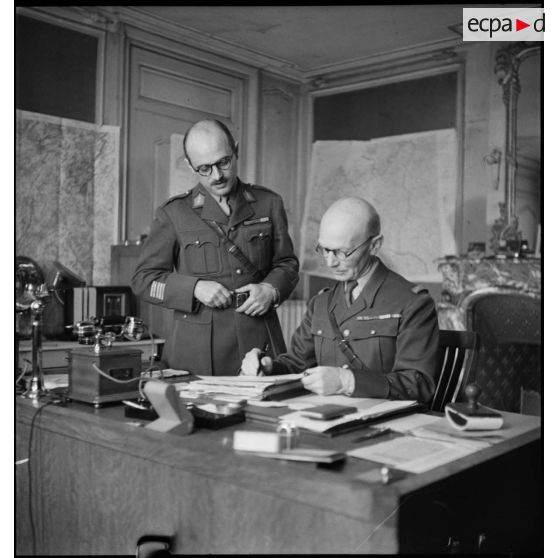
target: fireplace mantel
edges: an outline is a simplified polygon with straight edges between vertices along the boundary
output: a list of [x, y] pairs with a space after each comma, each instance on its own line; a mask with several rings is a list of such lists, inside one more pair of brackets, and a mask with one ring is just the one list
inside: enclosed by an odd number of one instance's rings
[[492, 288], [500, 288], [525, 293], [541, 294], [541, 260], [537, 258], [506, 258], [490, 257], [486, 258], [456, 257], [444, 257], [439, 262], [438, 268], [442, 275], [442, 288], [441, 299], [438, 303], [438, 311], [440, 328], [445, 329], [466, 330], [466, 300], [472, 293]]

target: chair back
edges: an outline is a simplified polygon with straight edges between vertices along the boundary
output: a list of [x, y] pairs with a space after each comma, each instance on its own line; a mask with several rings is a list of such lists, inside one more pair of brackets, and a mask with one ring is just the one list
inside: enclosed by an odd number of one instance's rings
[[538, 294], [519, 291], [507, 288], [495, 287], [477, 291], [468, 296], [463, 302], [467, 317], [467, 327], [478, 332], [480, 337], [478, 356], [471, 379], [481, 387], [479, 403], [502, 411], [517, 412], [524, 412], [523, 405], [524, 393], [540, 394], [542, 390], [541, 343], [541, 300]]
[[439, 343], [439, 366], [437, 381], [437, 385], [430, 409], [437, 412], [443, 412], [447, 403], [456, 401], [461, 390], [468, 380], [469, 373], [478, 344], [478, 334], [472, 331], [440, 330]]

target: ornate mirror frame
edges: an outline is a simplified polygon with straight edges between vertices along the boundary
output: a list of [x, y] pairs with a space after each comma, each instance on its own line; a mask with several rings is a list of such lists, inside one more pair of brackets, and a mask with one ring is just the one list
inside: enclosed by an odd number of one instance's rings
[[521, 233], [518, 229], [518, 219], [516, 213], [516, 185], [517, 163], [517, 113], [518, 97], [520, 92], [519, 69], [521, 63], [527, 58], [540, 52], [541, 48], [540, 43], [530, 42], [516, 42], [502, 47], [497, 51], [496, 58], [495, 73], [503, 91], [503, 100], [506, 108], [505, 123], [505, 159], [504, 172], [505, 194], [504, 202], [499, 204], [500, 208], [500, 216], [494, 223], [491, 229], [492, 233], [491, 246], [495, 253], [505, 248], [508, 240], [521, 240]]

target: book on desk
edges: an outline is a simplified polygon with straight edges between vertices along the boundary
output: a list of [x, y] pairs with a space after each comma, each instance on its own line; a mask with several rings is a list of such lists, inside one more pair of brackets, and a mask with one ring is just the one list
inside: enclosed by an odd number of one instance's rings
[[[388, 401], [380, 399], [368, 399], [366, 407], [361, 404], [359, 410], [331, 420], [323, 420], [311, 418], [305, 415], [304, 411], [291, 408], [289, 404], [300, 406], [301, 401], [291, 400], [285, 401], [285, 407], [268, 407], [248, 402], [245, 408], [245, 416], [247, 421], [263, 424], [274, 425], [284, 422], [291, 424], [305, 431], [330, 437], [350, 432], [393, 417], [426, 410], [424, 406], [415, 401]], [[303, 398], [307, 401], [306, 411], [322, 404], [323, 397], [317, 396], [308, 396]], [[344, 396], [324, 396], [340, 398]], [[345, 397], [346, 401], [350, 401], [350, 397]]]

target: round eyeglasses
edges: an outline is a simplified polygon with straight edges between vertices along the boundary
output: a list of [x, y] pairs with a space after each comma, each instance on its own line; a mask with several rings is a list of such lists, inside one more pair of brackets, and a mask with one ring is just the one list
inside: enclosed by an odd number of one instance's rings
[[207, 176], [212, 175], [213, 167], [217, 167], [217, 169], [222, 170], [226, 170], [230, 168], [232, 163], [233, 155], [224, 157], [215, 163], [211, 164], [207, 164], [201, 165], [193, 170], [202, 176]]
[[315, 252], [322, 256], [322, 257], [327, 258], [327, 256], [330, 252], [337, 260], [343, 261], [350, 257], [354, 253], [372, 239], [376, 237], [370, 236], [360, 244], [356, 247], [348, 251], [346, 251], [339, 249], [329, 249], [325, 248], [318, 243], [315, 247]]

